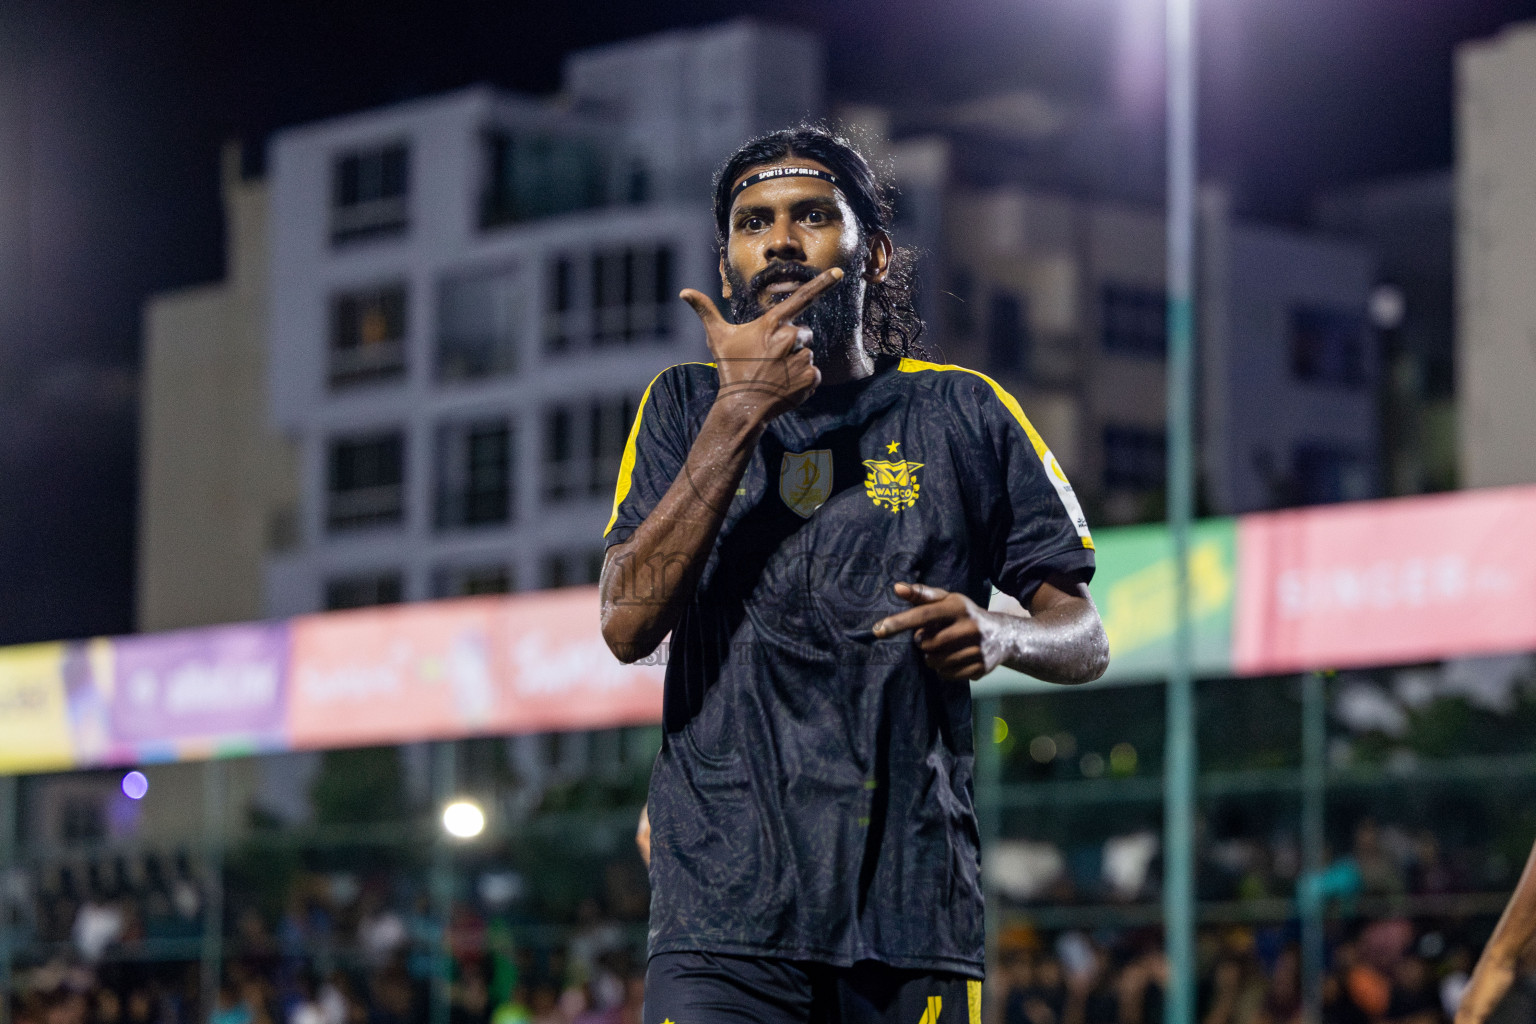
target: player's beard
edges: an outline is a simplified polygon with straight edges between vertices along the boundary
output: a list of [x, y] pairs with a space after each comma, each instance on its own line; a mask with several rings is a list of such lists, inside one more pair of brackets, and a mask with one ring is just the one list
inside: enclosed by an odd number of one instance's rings
[[[862, 316], [861, 282], [851, 261], [837, 263], [845, 273], [842, 280], [825, 291], [794, 319], [794, 323], [811, 329], [813, 336], [811, 349], [816, 362], [822, 365], [844, 354], [854, 338]], [[740, 324], [755, 320], [766, 311], [758, 299], [767, 286], [786, 281], [806, 283], [822, 272], [803, 263], [776, 260], [748, 281], [743, 281], [733, 266], [726, 265], [726, 276], [731, 288], [730, 310], [734, 322]]]

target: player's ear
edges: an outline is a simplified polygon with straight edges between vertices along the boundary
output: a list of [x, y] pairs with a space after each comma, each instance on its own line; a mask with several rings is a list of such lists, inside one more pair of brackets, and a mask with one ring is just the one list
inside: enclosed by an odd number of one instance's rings
[[719, 272], [721, 280], [721, 285], [722, 297], [728, 301], [732, 298], [732, 290], [726, 270], [725, 256], [722, 252], [719, 262]]
[[888, 276], [893, 255], [894, 247], [889, 235], [882, 231], [872, 233], [869, 243], [864, 278], [871, 283], [883, 282]]

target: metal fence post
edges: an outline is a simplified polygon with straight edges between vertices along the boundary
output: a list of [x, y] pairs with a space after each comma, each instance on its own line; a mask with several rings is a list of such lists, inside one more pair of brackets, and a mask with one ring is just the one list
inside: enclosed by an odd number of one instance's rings
[[216, 1008], [223, 963], [224, 873], [225, 839], [225, 807], [227, 799], [226, 769], [222, 761], [211, 759], [203, 763], [204, 839], [204, 881], [203, 922], [200, 964], [200, 1001], [204, 1021], [211, 1020]]
[[1326, 775], [1326, 693], [1324, 676], [1317, 671], [1302, 676], [1302, 839], [1303, 867], [1297, 893], [1301, 930], [1301, 963], [1302, 1003], [1306, 1020], [1311, 1024], [1321, 1022], [1323, 973], [1325, 968], [1324, 902], [1320, 887], [1324, 866]]

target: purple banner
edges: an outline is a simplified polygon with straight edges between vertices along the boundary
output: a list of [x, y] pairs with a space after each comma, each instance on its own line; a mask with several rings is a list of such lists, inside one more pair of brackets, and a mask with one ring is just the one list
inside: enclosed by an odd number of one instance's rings
[[288, 634], [287, 624], [251, 624], [124, 638], [113, 640], [111, 708], [112, 731], [117, 742], [135, 745], [187, 742], [217, 744], [241, 741], [265, 745], [282, 741]]

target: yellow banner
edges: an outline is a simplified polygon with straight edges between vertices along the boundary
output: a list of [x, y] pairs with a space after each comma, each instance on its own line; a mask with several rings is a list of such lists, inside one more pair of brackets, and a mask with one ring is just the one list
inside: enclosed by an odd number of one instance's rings
[[0, 773], [44, 771], [70, 767], [73, 762], [62, 671], [64, 644], [46, 643], [0, 649]]

